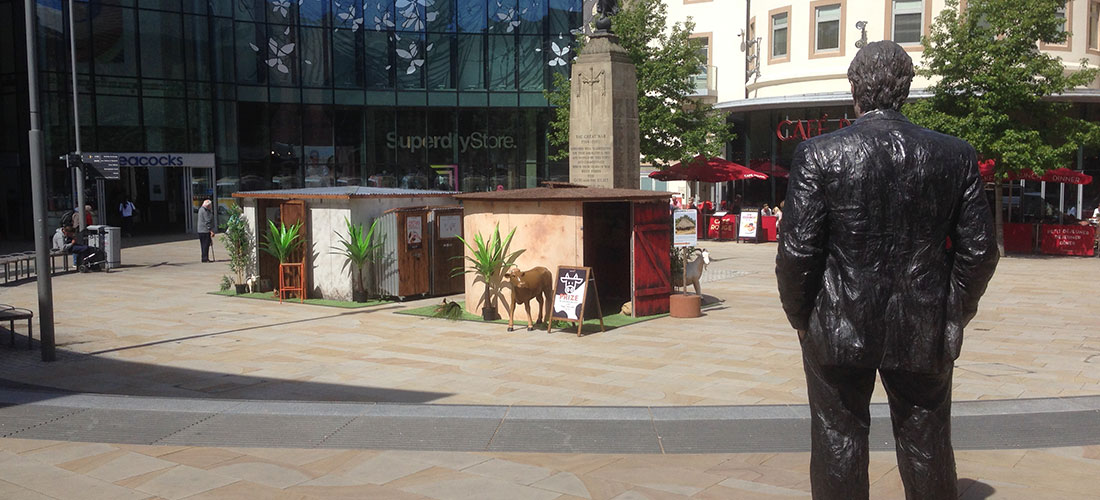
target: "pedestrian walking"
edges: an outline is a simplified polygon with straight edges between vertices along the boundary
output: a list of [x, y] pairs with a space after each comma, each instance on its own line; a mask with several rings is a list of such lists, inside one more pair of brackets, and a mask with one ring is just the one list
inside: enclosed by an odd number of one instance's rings
[[201, 247], [201, 262], [213, 262], [210, 254], [214, 235], [216, 229], [215, 220], [212, 209], [212, 201], [208, 199], [203, 201], [198, 213], [198, 221], [197, 230]]
[[854, 57], [848, 70], [858, 118], [851, 126], [801, 142], [794, 152], [776, 268], [783, 309], [800, 339], [811, 417], [811, 490], [814, 499], [867, 499], [869, 495], [868, 454], [869, 404], [878, 372], [889, 400], [898, 464], [906, 498], [957, 499], [957, 481], [950, 429], [952, 370], [962, 344], [963, 327], [972, 319], [998, 261], [994, 229], [974, 148], [965, 142], [912, 124], [898, 111], [908, 95], [914, 72], [910, 55], [892, 40], [867, 44]]
[[118, 206], [122, 221], [122, 230], [124, 235], [128, 236], [132, 236], [133, 220], [133, 216], [136, 209], [135, 205], [132, 202], [129, 197], [125, 197], [123, 202]]

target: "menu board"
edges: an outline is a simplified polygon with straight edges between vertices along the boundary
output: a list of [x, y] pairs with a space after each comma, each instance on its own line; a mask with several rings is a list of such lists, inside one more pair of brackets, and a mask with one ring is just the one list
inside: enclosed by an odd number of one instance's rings
[[759, 213], [755, 211], [745, 211], [740, 213], [739, 222], [739, 227], [738, 238], [757, 238], [757, 232], [759, 228]]

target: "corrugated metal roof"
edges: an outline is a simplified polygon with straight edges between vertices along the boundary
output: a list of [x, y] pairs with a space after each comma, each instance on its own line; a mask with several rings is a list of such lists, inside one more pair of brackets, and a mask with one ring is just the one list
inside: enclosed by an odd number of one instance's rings
[[336, 187], [324, 187], [302, 188], [279, 190], [271, 190], [249, 191], [234, 193], [232, 197], [241, 198], [294, 199], [343, 199], [381, 197], [447, 197], [455, 195], [455, 192], [430, 190], [360, 186], [338, 186]]
[[672, 192], [649, 191], [630, 189], [593, 188], [576, 187], [564, 188], [541, 187], [537, 188], [459, 194], [454, 197], [460, 200], [499, 201], [518, 201], [522, 200], [535, 201], [564, 201], [568, 200], [591, 201], [621, 201], [667, 199], [672, 196]]

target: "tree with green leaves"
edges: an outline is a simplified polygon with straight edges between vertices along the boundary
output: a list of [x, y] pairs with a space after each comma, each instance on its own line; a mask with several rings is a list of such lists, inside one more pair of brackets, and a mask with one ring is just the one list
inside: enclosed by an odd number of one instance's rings
[[930, 88], [932, 97], [907, 104], [902, 111], [915, 123], [968, 141], [983, 159], [995, 161], [995, 211], [998, 246], [1003, 256], [1003, 226], [1001, 188], [1003, 180], [1012, 173], [1031, 171], [1039, 175], [1069, 163], [1081, 146], [1100, 144], [1100, 128], [1094, 123], [1072, 117], [1070, 103], [1051, 99], [1065, 91], [1088, 84], [1097, 77], [1097, 70], [1082, 59], [1079, 70], [1067, 71], [1061, 59], [1040, 51], [1038, 43], [1057, 44], [1066, 43], [1068, 33], [1063, 31], [1064, 19], [1056, 15], [1056, 10], [1064, 5], [1064, 0], [970, 0], [961, 13], [957, 0], [948, 0], [947, 6], [935, 19], [930, 34], [922, 40], [923, 58], [917, 73], [934, 81]]
[[[640, 151], [644, 161], [662, 168], [673, 162], [689, 160], [696, 155], [717, 156], [724, 152], [725, 144], [734, 137], [723, 113], [713, 111], [709, 105], [699, 103], [691, 98], [694, 88], [691, 77], [707, 62], [699, 50], [699, 41], [689, 38], [695, 26], [691, 19], [671, 25], [666, 31], [667, 8], [661, 0], [634, 0], [623, 3], [620, 11], [611, 17], [612, 29], [636, 66], [640, 131]], [[570, 80], [563, 75], [555, 73], [553, 90], [547, 92], [548, 101], [556, 107], [554, 119], [551, 123], [550, 142], [559, 148], [552, 158], [560, 161], [568, 156], [570, 98]]]

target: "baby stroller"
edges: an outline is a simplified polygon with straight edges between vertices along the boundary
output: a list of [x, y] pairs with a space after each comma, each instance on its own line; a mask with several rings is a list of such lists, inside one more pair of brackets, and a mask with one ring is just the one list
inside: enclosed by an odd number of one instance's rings
[[100, 248], [92, 246], [87, 246], [86, 249], [78, 254], [78, 267], [79, 272], [84, 273], [103, 270], [107, 272], [107, 254]]

